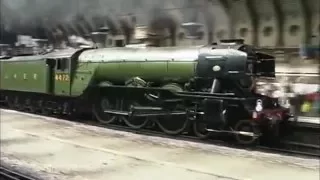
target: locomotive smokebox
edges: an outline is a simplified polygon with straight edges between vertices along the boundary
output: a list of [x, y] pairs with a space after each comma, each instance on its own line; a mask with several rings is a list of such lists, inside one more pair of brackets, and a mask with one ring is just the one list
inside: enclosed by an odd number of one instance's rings
[[198, 77], [209, 78], [237, 78], [235, 79], [246, 77], [246, 70], [247, 54], [238, 50], [232, 49], [215, 49], [210, 52], [201, 54], [199, 57], [199, 61], [197, 67], [197, 75]]
[[275, 57], [256, 51], [252, 46], [244, 44], [244, 39], [228, 39], [226, 40], [221, 40], [220, 43], [215, 43], [203, 49], [201, 55], [199, 55], [199, 60], [196, 71], [198, 77], [205, 78], [225, 78], [240, 79], [247, 78], [251, 76], [258, 77], [268, 77], [275, 78]]

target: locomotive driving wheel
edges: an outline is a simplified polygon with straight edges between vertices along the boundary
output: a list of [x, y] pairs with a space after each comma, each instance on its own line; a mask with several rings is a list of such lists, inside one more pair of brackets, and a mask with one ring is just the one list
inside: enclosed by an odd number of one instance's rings
[[[120, 120], [122, 120], [125, 124], [131, 128], [136, 129], [140, 129], [144, 127], [148, 124], [149, 120], [149, 118], [147, 117], [135, 117], [121, 116]], [[139, 103], [135, 101], [131, 101], [127, 100], [129, 101], [124, 101], [124, 110], [129, 111], [131, 106], [140, 106], [140, 103]]]
[[[235, 124], [234, 129], [236, 131], [242, 131], [256, 134], [257, 136], [260, 132], [259, 130], [251, 121], [247, 120], [240, 120]], [[235, 134], [235, 138], [238, 143], [244, 145], [252, 145], [258, 142], [259, 137], [253, 136], [248, 136], [240, 134]]]
[[193, 124], [193, 126], [192, 126], [194, 134], [200, 139], [206, 139], [210, 137], [212, 133], [211, 132], [207, 130], [207, 124], [205, 123], [195, 121]]
[[[158, 117], [155, 122], [162, 131], [167, 134], [172, 135], [177, 135], [182, 133], [188, 129], [190, 124], [190, 122], [187, 116], [185, 115], [179, 115], [171, 116], [170, 115], [166, 116]], [[170, 83], [163, 86], [162, 87], [163, 89], [167, 89], [173, 92], [182, 92], [183, 90], [183, 88], [178, 84], [174, 83]], [[179, 105], [179, 104], [172, 108], [170, 108], [170, 111], [179, 111], [179, 110], [183, 112], [185, 111], [185, 107], [183, 105]]]
[[[148, 117], [138, 117], [130, 116], [132, 117], [125, 116], [121, 116], [120, 119], [121, 120], [128, 126], [133, 129], [140, 129], [145, 127], [148, 125], [149, 119]], [[147, 82], [142, 79], [138, 77], [133, 77], [135, 78], [132, 78], [127, 81], [126, 82], [126, 86], [129, 87], [145, 87], [147, 86]], [[144, 103], [138, 100], [124, 99], [122, 105], [122, 109], [125, 111], [130, 111], [131, 106], [139, 106]]]
[[116, 121], [117, 119], [117, 117], [113, 115], [109, 114], [105, 112], [106, 110], [115, 109], [116, 109], [117, 101], [115, 100], [109, 99], [105, 97], [102, 97], [97, 103], [93, 104], [93, 110], [92, 110], [94, 115], [99, 122], [103, 124], [110, 124]]
[[188, 127], [189, 123], [189, 121], [186, 116], [184, 116], [180, 115], [182, 116], [178, 116], [175, 118], [171, 118], [170, 116], [159, 118], [158, 118], [156, 122], [157, 122], [158, 127], [165, 133], [171, 135], [176, 135], [180, 134], [185, 131]]
[[[169, 116], [165, 116], [157, 118], [156, 122], [159, 128], [165, 133], [171, 135], [177, 135], [182, 133], [188, 129], [190, 122], [187, 116], [185, 115], [177, 115], [173, 116], [167, 115]], [[186, 111], [181, 107], [178, 106], [173, 110], [178, 111], [180, 108], [182, 111]]]

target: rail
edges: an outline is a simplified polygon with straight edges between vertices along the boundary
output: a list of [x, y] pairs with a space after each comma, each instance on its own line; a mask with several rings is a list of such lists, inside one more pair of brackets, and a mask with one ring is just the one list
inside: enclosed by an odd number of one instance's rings
[[0, 179], [3, 180], [1, 179], [8, 180], [37, 180], [33, 177], [22, 174], [19, 172], [12, 170], [9, 169], [4, 167], [0, 167]]
[[[123, 126], [116, 124], [110, 124], [106, 127], [98, 122], [93, 121], [87, 117], [82, 117], [80, 122], [86, 125], [98, 127], [127, 132], [144, 135], [151, 136], [167, 138], [192, 142], [198, 143], [209, 144], [213, 144], [233, 148], [251, 150], [257, 150], [263, 152], [273, 153], [280, 154], [295, 156], [302, 156], [310, 158], [320, 158], [320, 149], [317, 145], [311, 144], [307, 144], [300, 142], [296, 142], [281, 140], [281, 144], [274, 146], [270, 146], [266, 144], [251, 147], [234, 144], [226, 139], [214, 139], [210, 138], [205, 141], [196, 137], [189, 135], [181, 134], [183, 135], [174, 136], [168, 135], [157, 130], [152, 128], [150, 129], [142, 129], [136, 130], [129, 127]], [[72, 121], [72, 119], [64, 118], [61, 119], [68, 121]], [[57, 116], [52, 115], [56, 118]], [[59, 115], [58, 118], [61, 118]]]
[[[168, 135], [153, 129], [145, 129], [135, 130], [128, 127], [123, 126], [115, 124], [110, 124], [106, 127], [98, 122], [94, 122], [90, 120], [83, 119], [82, 123], [87, 125], [122, 131], [138, 134], [150, 136], [160, 137], [186, 141], [198, 143], [209, 144], [213, 144], [222, 146], [227, 147], [240, 149], [260, 151], [263, 152], [281, 154], [286, 155], [297, 156], [301, 156], [311, 158], [320, 158], [320, 148], [313, 144], [306, 144], [299, 142], [281, 141], [280, 144], [273, 147], [266, 144], [251, 147], [234, 144], [232, 142], [226, 141], [222, 138], [223, 139], [212, 139], [210, 138], [206, 141], [193, 136], [188, 135], [184, 135], [172, 136]], [[67, 118], [63, 120], [68, 120]]]
[[[129, 127], [124, 126], [120, 124], [109, 124], [107, 127], [100, 123], [95, 121], [92, 121], [91, 117], [87, 116], [81, 116], [79, 120], [81, 119], [81, 123], [85, 125], [92, 126], [100, 127], [110, 129], [122, 131], [139, 134], [143, 135], [161, 137], [193, 142], [196, 142], [206, 144], [213, 144], [233, 148], [243, 149], [250, 150], [257, 150], [259, 151], [273, 153], [290, 155], [294, 156], [298, 155], [299, 156], [303, 156], [313, 158], [320, 158], [320, 148], [317, 148], [317, 144], [306, 144], [302, 142], [292, 142], [284, 140], [285, 141], [281, 140], [281, 144], [273, 146], [275, 145], [270, 146], [267, 144], [262, 143], [262, 144], [257, 146], [251, 147], [234, 144], [233, 142], [223, 138], [221, 139], [215, 139], [209, 138], [206, 142], [196, 137], [189, 134], [188, 135], [184, 134], [175, 136], [168, 135], [156, 129], [151, 127], [147, 129], [142, 129], [136, 130]], [[71, 117], [65, 117], [57, 115], [52, 114], [47, 116], [54, 117], [62, 119], [66, 121], [71, 121], [75, 120]]]

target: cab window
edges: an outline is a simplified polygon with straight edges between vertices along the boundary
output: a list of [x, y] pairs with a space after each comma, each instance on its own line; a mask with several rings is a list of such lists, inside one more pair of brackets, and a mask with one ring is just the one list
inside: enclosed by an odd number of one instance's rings
[[65, 58], [61, 58], [63, 59], [57, 59], [57, 70], [64, 71], [68, 70], [69, 68], [69, 59]]

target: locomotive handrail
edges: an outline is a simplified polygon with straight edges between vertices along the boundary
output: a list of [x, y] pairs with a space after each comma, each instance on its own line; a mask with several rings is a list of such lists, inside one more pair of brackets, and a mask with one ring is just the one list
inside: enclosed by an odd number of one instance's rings
[[[241, 101], [245, 101], [249, 99], [250, 99], [250, 97], [246, 97], [244, 98], [235, 96], [235, 94], [231, 93], [216, 93], [196, 92], [174, 92], [168, 89], [159, 88], [155, 87], [132, 87], [116, 85], [111, 85], [113, 86], [108, 86], [104, 88], [113, 89], [131, 89], [142, 90], [146, 91], [146, 93], [154, 91], [160, 92], [159, 93], [163, 92], [167, 93], [165, 94], [172, 97], [171, 98], [175, 96], [181, 97], [192, 98], [202, 98], [215, 99], [226, 100]], [[98, 88], [100, 87], [98, 86], [97, 86]]]
[[178, 115], [185, 115], [188, 113], [185, 111], [177, 111], [159, 110], [155, 110], [153, 109], [157, 107], [138, 107], [135, 109], [133, 109], [129, 111], [113, 110], [104, 110], [104, 112], [109, 114], [126, 116], [133, 117], [142, 117], [159, 116], [166, 116], [171, 115], [169, 116]]
[[84, 70], [76, 70], [77, 73], [88, 74], [92, 74], [92, 71]]
[[248, 98], [231, 97], [213, 96], [209, 95], [211, 94], [203, 95], [190, 94], [184, 93], [182, 94], [178, 93], [174, 93], [177, 94], [179, 96], [183, 97], [198, 98], [204, 99], [202, 98], [212, 99], [227, 100], [242, 101], [248, 100]]
[[218, 96], [222, 96], [235, 97], [235, 93], [214, 93], [200, 92], [179, 92], [179, 94], [188, 94], [203, 95], [207, 95]]

